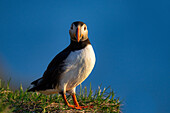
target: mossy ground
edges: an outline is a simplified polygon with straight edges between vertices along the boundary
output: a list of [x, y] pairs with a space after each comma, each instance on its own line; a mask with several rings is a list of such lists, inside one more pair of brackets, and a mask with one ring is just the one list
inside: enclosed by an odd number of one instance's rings
[[[91, 84], [88, 92], [86, 87], [82, 88], [82, 86], [80, 86], [80, 90], [78, 94], [77, 93], [77, 97], [79, 104], [83, 106], [92, 105], [95, 107], [93, 108], [87, 108], [82, 110], [78, 110], [67, 107], [64, 103], [64, 101], [61, 95], [58, 94], [52, 95], [49, 96], [34, 92], [31, 92], [23, 91], [22, 85], [21, 84], [20, 89], [13, 91], [9, 88], [9, 82], [6, 87], [2, 86], [1, 81], [0, 84], [0, 112], [14, 112], [18, 113], [33, 112], [106, 112], [119, 113], [120, 111], [120, 107], [121, 103], [119, 100], [119, 98], [115, 98], [115, 94], [114, 93], [109, 87], [102, 90], [101, 91], [100, 87], [94, 92], [92, 91]], [[69, 103], [73, 104], [73, 102], [71, 96], [67, 96]]]

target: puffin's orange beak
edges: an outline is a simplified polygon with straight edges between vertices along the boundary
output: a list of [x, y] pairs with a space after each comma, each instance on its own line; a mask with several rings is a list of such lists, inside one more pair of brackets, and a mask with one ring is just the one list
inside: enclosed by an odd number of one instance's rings
[[76, 31], [77, 42], [81, 41], [80, 40], [80, 28], [79, 25]]
[[78, 26], [77, 30], [76, 28], [76, 33], [73, 34], [74, 36], [77, 40], [78, 43], [80, 40], [83, 36], [84, 35], [80, 33], [80, 26]]

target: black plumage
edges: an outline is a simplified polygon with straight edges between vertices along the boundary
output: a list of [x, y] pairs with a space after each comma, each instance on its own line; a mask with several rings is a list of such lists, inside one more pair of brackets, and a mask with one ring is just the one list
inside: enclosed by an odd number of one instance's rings
[[50, 89], [54, 89], [59, 83], [62, 72], [64, 72], [63, 68], [61, 67], [65, 66], [64, 60], [67, 58], [71, 51], [79, 50], [85, 48], [89, 43], [90, 45], [90, 42], [88, 38], [87, 40], [79, 42], [79, 43], [75, 41], [70, 40], [72, 41], [71, 42], [69, 46], [61, 52], [55, 56], [48, 66], [46, 70], [43, 75], [43, 77], [36, 80], [31, 83], [31, 84], [35, 86], [27, 91], [37, 91]]

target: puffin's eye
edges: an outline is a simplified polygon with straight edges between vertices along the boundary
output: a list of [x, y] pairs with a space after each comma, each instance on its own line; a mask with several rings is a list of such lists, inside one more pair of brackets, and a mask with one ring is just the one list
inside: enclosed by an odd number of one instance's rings
[[70, 29], [73, 29], [73, 25], [72, 24]]
[[85, 26], [84, 29], [85, 30], [88, 28]]

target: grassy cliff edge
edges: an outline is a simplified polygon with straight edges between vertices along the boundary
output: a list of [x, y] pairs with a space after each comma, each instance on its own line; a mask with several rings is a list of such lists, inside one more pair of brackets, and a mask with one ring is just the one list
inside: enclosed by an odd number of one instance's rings
[[[121, 103], [119, 100], [119, 98], [115, 98], [115, 94], [114, 93], [110, 88], [111, 87], [104, 88], [103, 91], [100, 87], [94, 92], [91, 87], [91, 83], [90, 86], [89, 91], [87, 91], [87, 87], [82, 88], [81, 84], [80, 87], [79, 93], [77, 93], [77, 98], [79, 102], [80, 105], [92, 105], [95, 107], [91, 109], [89, 108], [87, 108], [82, 110], [78, 110], [70, 108], [65, 105], [61, 95], [57, 94], [53, 95], [49, 95], [49, 96], [34, 92], [31, 92], [23, 91], [22, 84], [18, 90], [12, 91], [9, 86], [9, 83], [5, 86], [3, 82], [2, 84], [0, 79], [0, 113], [3, 112], [14, 112], [18, 113], [27, 112], [105, 112], [120, 113], [120, 107]], [[73, 104], [73, 102], [71, 98], [71, 96], [67, 96], [68, 101], [72, 104]]]

